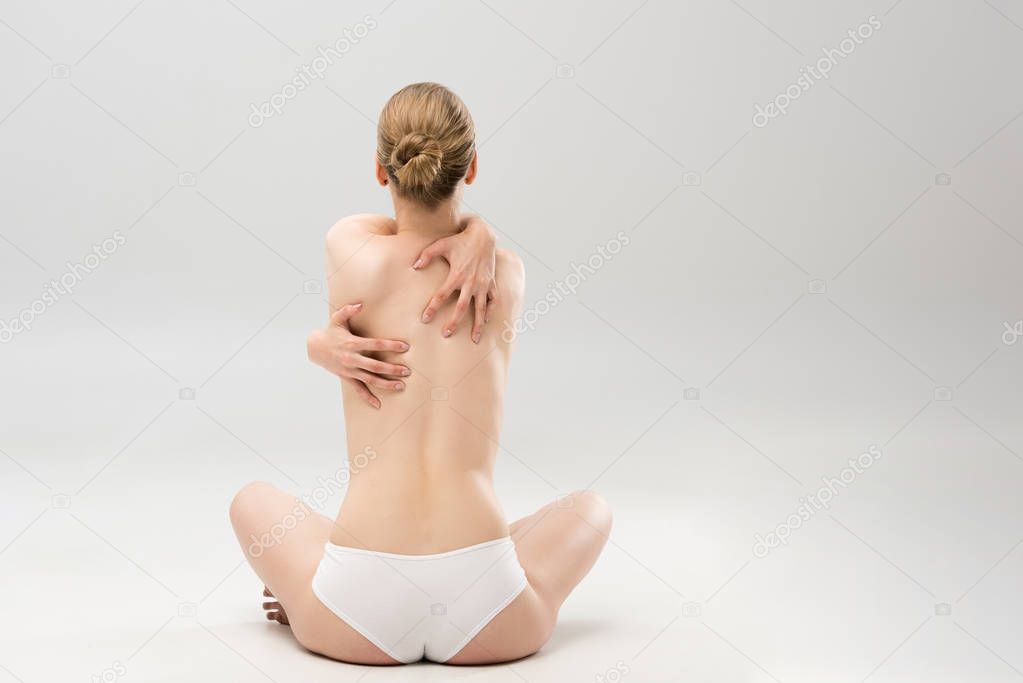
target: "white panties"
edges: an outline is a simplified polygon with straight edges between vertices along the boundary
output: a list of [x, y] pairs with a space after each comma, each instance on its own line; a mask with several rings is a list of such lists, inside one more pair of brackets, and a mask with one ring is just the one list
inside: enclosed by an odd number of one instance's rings
[[313, 592], [327, 608], [395, 660], [406, 663], [425, 658], [435, 662], [444, 662], [456, 654], [524, 589], [527, 583], [525, 574], [518, 562], [513, 541], [506, 537], [443, 553], [426, 555], [404, 555], [344, 547], [328, 543], [312, 583]]

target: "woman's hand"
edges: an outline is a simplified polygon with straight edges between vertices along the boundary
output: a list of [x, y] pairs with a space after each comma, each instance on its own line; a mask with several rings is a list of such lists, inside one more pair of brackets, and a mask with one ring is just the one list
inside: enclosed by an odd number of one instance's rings
[[496, 251], [496, 238], [491, 228], [481, 219], [475, 216], [464, 218], [465, 227], [460, 233], [438, 240], [424, 249], [413, 266], [414, 270], [424, 268], [436, 258], [441, 257], [448, 261], [450, 268], [447, 279], [430, 300], [422, 315], [422, 322], [427, 323], [431, 321], [438, 310], [455, 291], [459, 291], [457, 303], [452, 315], [443, 328], [443, 335], [447, 337], [452, 335], [468, 312], [470, 300], [474, 301], [474, 319], [471, 337], [474, 343], [479, 343], [484, 323], [488, 320], [496, 295], [495, 269]]
[[310, 334], [307, 340], [307, 350], [309, 359], [352, 385], [358, 395], [375, 408], [380, 409], [380, 401], [369, 387], [382, 390], [399, 391], [404, 390], [404, 383], [393, 378], [409, 376], [411, 372], [407, 366], [388, 363], [363, 355], [368, 352], [387, 351], [402, 353], [408, 350], [408, 344], [402, 341], [365, 338], [352, 334], [349, 328], [349, 320], [363, 308], [361, 303], [344, 305], [331, 316], [331, 321], [326, 329], [317, 330]]

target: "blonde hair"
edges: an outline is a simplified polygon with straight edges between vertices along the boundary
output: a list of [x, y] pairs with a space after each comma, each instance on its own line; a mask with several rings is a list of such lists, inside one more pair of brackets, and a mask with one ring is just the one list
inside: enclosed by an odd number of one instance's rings
[[433, 206], [452, 196], [458, 184], [465, 176], [475, 155], [475, 127], [468, 109], [459, 97], [442, 85], [426, 82], [408, 85], [393, 95], [385, 105], [379, 117], [377, 156], [400, 196]]

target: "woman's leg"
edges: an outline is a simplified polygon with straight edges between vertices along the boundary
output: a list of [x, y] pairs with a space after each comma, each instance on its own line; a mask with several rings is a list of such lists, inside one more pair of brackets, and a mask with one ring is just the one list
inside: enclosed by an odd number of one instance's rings
[[298, 499], [266, 483], [256, 482], [246, 486], [235, 496], [230, 509], [230, 517], [237, 537], [248, 562], [286, 614], [281, 623], [289, 623], [297, 640], [307, 649], [338, 660], [363, 664], [395, 664], [395, 661], [327, 609], [312, 592], [311, 584], [332, 527], [331, 520], [312, 511]]
[[526, 574], [529, 584], [517, 598], [496, 617], [464, 648], [447, 662], [451, 664], [477, 664], [512, 660], [534, 653], [548, 640], [553, 630], [559, 609], [567, 597], [594, 565], [608, 538], [612, 522], [611, 510], [605, 500], [592, 491], [577, 491], [512, 524], [510, 528], [519, 561]]

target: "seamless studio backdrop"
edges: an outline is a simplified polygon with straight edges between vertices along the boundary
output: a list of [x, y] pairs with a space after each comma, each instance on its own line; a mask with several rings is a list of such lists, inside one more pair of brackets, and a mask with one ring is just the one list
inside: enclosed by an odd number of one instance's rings
[[[113, 0], [99, 2], [0, 2], [0, 449], [0, 683], [49, 681], [474, 680], [499, 681], [1019, 681], [1023, 675], [1023, 427], [1023, 193], [1023, 6], [1009, 0], [509, 2], [504, 0], [328, 2]], [[306, 362], [304, 337], [326, 321], [322, 244], [325, 231], [342, 215], [391, 209], [372, 176], [376, 114], [395, 89], [421, 79], [443, 82], [465, 98], [479, 129], [480, 176], [464, 198], [526, 262], [528, 284], [496, 474], [508, 517], [517, 518], [571, 490], [592, 487], [611, 501], [617, 520], [604, 556], [565, 607], [555, 637], [539, 655], [510, 665], [456, 671], [433, 666], [370, 670], [306, 655], [278, 625], [262, 622], [260, 585], [242, 558], [226, 517], [229, 500], [248, 480], [268, 480], [334, 514], [344, 493], [343, 427], [336, 379]]]

